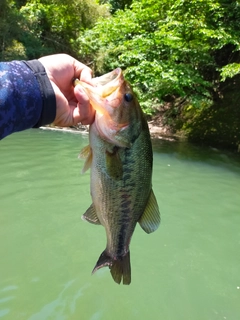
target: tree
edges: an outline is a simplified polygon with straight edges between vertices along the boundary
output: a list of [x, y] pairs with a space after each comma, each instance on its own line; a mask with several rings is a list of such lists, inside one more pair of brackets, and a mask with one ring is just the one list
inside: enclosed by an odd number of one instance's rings
[[113, 13], [117, 11], [118, 10], [123, 10], [127, 8], [129, 8], [132, 3], [132, 0], [123, 0], [119, 1], [113, 0], [101, 0], [100, 3], [103, 4], [109, 4], [111, 8], [111, 13]]
[[220, 0], [133, 0], [132, 5], [122, 10], [116, 11], [113, 16], [107, 19], [100, 19], [93, 28], [84, 32], [78, 39], [80, 54], [92, 63], [96, 74], [102, 74], [120, 66], [124, 71], [126, 78], [131, 82], [145, 112], [151, 113], [155, 110], [166, 110], [164, 119], [178, 130], [183, 130], [190, 138], [204, 142], [211, 141], [212, 145], [220, 143], [225, 146], [240, 144], [240, 119], [239, 94], [237, 89], [240, 85], [239, 75], [240, 71], [240, 31], [239, 27], [240, 13], [240, 6], [239, 1]]
[[[80, 53], [84, 54], [94, 61], [96, 73], [103, 73], [118, 66], [123, 67], [126, 76], [134, 86], [146, 111], [150, 111], [150, 107], [157, 107], [170, 97], [176, 98], [181, 97], [196, 107], [202, 107], [212, 103], [212, 93], [216, 85], [215, 80], [219, 81], [219, 71], [221, 71], [215, 58], [227, 45], [232, 45], [232, 51], [239, 51], [239, 45], [240, 31], [237, 25], [240, 13], [238, 2], [233, 1], [195, 0], [190, 1], [184, 0], [157, 0], [144, 0], [138, 1], [134, 0], [130, 9], [118, 10], [112, 18], [100, 20], [93, 29], [86, 31], [79, 39]], [[224, 57], [225, 64], [229, 63], [228, 58]]]
[[25, 49], [23, 45], [19, 40], [20, 33], [21, 31], [17, 27], [19, 20], [19, 16], [18, 12], [15, 7], [15, 2], [10, 0], [1, 0], [0, 5], [0, 57], [1, 61], [15, 59], [22, 59], [26, 58], [26, 54]]
[[100, 16], [109, 16], [108, 6], [104, 5], [99, 5], [95, 0], [53, 0], [50, 2], [46, 0], [1, 0], [0, 5], [0, 32], [1, 60], [7, 60], [15, 58], [24, 58], [32, 59], [46, 54], [50, 54], [58, 52], [63, 52], [68, 53], [76, 57], [78, 51], [75, 45], [76, 39], [85, 28], [91, 28]]

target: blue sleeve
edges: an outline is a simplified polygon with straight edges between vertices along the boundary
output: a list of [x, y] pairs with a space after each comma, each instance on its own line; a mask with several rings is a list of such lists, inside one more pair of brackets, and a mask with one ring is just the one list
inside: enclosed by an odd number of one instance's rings
[[56, 99], [53, 89], [42, 64], [37, 60], [33, 60], [31, 61], [21, 61], [1, 62], [0, 65], [0, 139], [1, 139], [14, 132], [21, 131], [29, 128], [36, 127], [50, 123], [55, 119], [56, 111]]

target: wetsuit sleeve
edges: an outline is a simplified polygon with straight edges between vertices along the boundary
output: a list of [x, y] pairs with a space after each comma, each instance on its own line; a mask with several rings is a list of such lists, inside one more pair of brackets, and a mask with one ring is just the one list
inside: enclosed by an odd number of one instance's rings
[[23, 61], [1, 62], [0, 65], [0, 139], [1, 139], [14, 132], [21, 131], [27, 129], [51, 123], [55, 119], [56, 113], [56, 99], [53, 89], [42, 64], [37, 60], [33, 60], [29, 61]]

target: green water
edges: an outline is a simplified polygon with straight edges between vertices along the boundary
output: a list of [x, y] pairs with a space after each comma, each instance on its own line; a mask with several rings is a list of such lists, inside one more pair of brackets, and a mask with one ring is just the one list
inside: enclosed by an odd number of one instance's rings
[[239, 157], [214, 150], [197, 148], [183, 143], [154, 141], [154, 166], [153, 185], [162, 216], [162, 223], [157, 232], [147, 236], [138, 225], [131, 242], [132, 285], [128, 286], [118, 285], [114, 283], [107, 267], [102, 269], [92, 276], [91, 272], [100, 254], [106, 246], [104, 228], [84, 222], [80, 218], [91, 203], [89, 192], [89, 171], [81, 176], [80, 171], [83, 163], [76, 158], [80, 150], [88, 141], [87, 137], [79, 134], [37, 130], [31, 130], [13, 135], [0, 141], [0, 319], [7, 320], [134, 320], [210, 320], [221, 319], [236, 320], [240, 319], [240, 161]]

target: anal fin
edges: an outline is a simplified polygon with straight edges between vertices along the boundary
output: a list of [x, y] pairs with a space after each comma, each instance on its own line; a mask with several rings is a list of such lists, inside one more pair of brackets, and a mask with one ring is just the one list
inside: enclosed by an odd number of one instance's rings
[[153, 190], [151, 190], [147, 205], [144, 212], [138, 222], [142, 228], [146, 233], [151, 233], [155, 231], [159, 227], [160, 221], [160, 214], [156, 198], [153, 192]]

